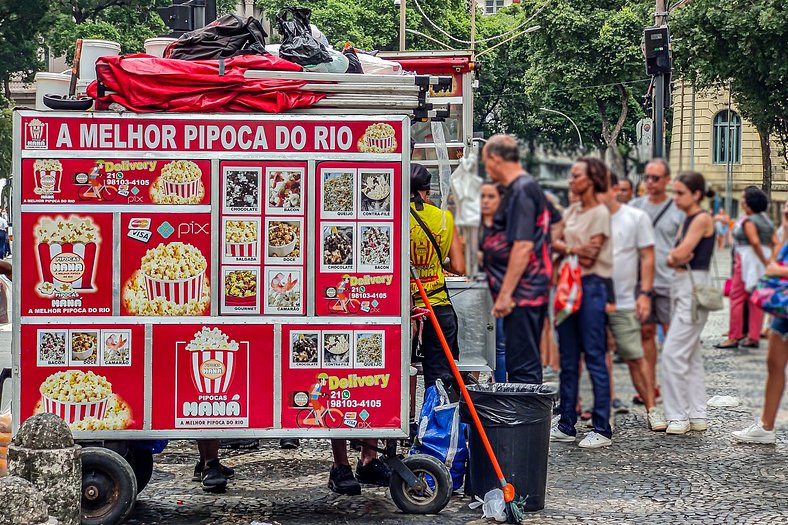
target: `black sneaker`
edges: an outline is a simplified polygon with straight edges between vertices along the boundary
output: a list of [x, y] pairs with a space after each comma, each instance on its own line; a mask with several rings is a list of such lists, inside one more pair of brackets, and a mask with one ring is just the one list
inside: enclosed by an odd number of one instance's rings
[[[192, 481], [196, 482], [200, 482], [202, 479], [202, 472], [204, 468], [203, 462], [198, 462], [194, 469]], [[221, 474], [226, 478], [230, 478], [234, 477], [235, 473], [234, 469], [220, 464]]]
[[300, 445], [299, 439], [295, 438], [285, 438], [280, 440], [280, 448], [284, 450], [291, 450], [298, 449]]
[[391, 472], [388, 466], [376, 458], [365, 465], [359, 460], [356, 470], [356, 478], [360, 484], [368, 484], [380, 486], [389, 486], [390, 482]]
[[227, 483], [227, 478], [222, 473], [222, 465], [220, 464], [218, 458], [210, 461], [206, 462], [205, 468], [202, 469], [201, 482], [203, 490], [207, 492], [222, 492], [226, 489]]
[[350, 465], [340, 465], [331, 468], [329, 477], [328, 488], [334, 492], [343, 495], [353, 496], [361, 494], [361, 488], [359, 483], [354, 476]]

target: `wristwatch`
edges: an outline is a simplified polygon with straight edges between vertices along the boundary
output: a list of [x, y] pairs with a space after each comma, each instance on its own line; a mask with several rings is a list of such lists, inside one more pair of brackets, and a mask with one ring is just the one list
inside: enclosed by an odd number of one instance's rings
[[643, 295], [650, 298], [653, 298], [654, 294], [653, 290], [640, 290], [638, 293], [638, 295]]

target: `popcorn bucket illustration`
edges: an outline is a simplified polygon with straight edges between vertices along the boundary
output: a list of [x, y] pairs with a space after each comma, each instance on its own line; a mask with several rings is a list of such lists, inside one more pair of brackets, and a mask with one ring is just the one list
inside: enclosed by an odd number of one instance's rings
[[60, 186], [62, 175], [62, 171], [52, 170], [34, 170], [36, 189], [35, 187], [36, 193], [45, 194], [60, 193]]
[[191, 354], [191, 376], [197, 391], [203, 394], [221, 394], [226, 393], [233, 379], [236, 349], [187, 349]]
[[199, 301], [202, 295], [205, 277], [205, 269], [195, 276], [184, 279], [176, 280], [165, 280], [154, 278], [143, 272], [146, 294], [149, 300], [153, 301], [158, 298], [162, 298], [178, 305], [185, 305], [192, 301]]
[[256, 257], [258, 253], [257, 244], [256, 242], [246, 243], [233, 243], [225, 242], [225, 255], [229, 257]]
[[197, 196], [199, 192], [200, 179], [196, 179], [192, 181], [182, 182], [175, 182], [171, 181], [166, 178], [163, 178], [163, 187], [166, 194], [179, 197], [186, 199], [192, 198]]
[[89, 290], [94, 288], [93, 277], [98, 257], [98, 243], [91, 242], [87, 243], [38, 243], [37, 250], [40, 269], [40, 278], [45, 282], [50, 282], [56, 285], [62, 283], [69, 283], [73, 289]]
[[69, 425], [76, 423], [90, 417], [100, 420], [105, 417], [108, 405], [109, 397], [93, 402], [64, 402], [53, 399], [42, 393], [43, 406], [45, 412], [52, 413], [58, 416], [62, 419]]
[[393, 151], [395, 149], [394, 140], [394, 136], [381, 137], [377, 138], [366, 136], [366, 145], [371, 148], [376, 148], [382, 150], [389, 150]]

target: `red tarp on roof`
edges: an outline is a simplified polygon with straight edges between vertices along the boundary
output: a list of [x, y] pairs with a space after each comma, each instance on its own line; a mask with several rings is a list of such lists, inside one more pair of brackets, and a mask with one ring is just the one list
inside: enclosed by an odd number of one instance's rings
[[440, 75], [452, 75], [456, 73], [465, 73], [469, 72], [471, 63], [470, 58], [466, 57], [448, 58], [450, 57], [437, 57], [433, 58], [395, 58], [391, 59], [401, 64], [403, 69], [407, 71], [412, 71], [419, 74]]
[[306, 82], [299, 80], [263, 79], [245, 79], [244, 74], [246, 70], [302, 71], [301, 66], [272, 55], [241, 55], [224, 60], [224, 74], [219, 76], [220, 66], [219, 60], [197, 60], [193, 61], [158, 58], [143, 54], [126, 56], [102, 57], [96, 61], [97, 78], [110, 91], [104, 97], [98, 97], [96, 80], [87, 89], [88, 95], [96, 99], [98, 108], [106, 108], [110, 103], [115, 102], [135, 112], [169, 111], [174, 112], [241, 112], [258, 111], [274, 113], [311, 106], [326, 95], [298, 90]]

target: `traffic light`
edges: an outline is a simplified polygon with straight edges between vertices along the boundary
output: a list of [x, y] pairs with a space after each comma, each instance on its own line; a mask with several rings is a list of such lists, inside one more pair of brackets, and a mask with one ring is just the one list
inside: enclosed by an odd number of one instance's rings
[[646, 28], [644, 33], [645, 43], [644, 50], [646, 61], [646, 70], [647, 74], [652, 76], [656, 75], [669, 74], [671, 71], [671, 62], [669, 46], [669, 32], [667, 26], [653, 27]]
[[167, 7], [158, 7], [157, 11], [164, 22], [172, 31], [171, 36], [179, 36], [187, 32], [203, 27], [216, 19], [216, 0], [172, 0], [172, 5]]

